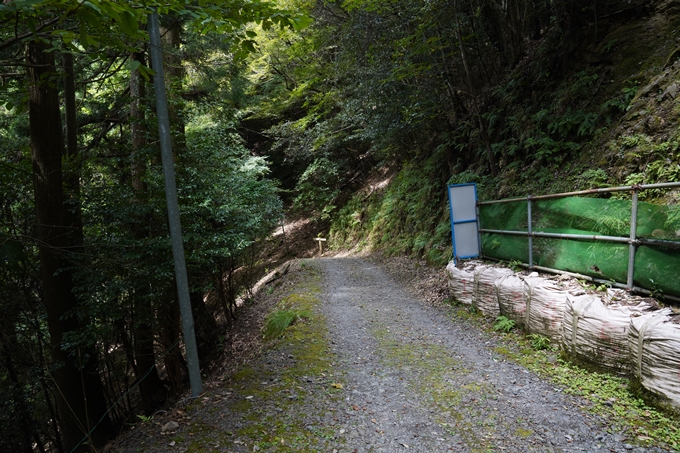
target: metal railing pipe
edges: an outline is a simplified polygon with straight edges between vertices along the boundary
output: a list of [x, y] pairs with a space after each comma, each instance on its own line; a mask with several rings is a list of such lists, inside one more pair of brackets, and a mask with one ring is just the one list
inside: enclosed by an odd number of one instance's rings
[[[589, 195], [601, 193], [608, 193], [626, 191], [630, 191], [635, 189], [642, 190], [664, 188], [673, 188], [680, 187], [680, 182], [673, 182], [671, 183], [662, 183], [631, 186], [621, 186], [615, 187], [590, 189], [578, 191], [555, 194], [542, 195], [536, 196], [531, 196], [531, 199], [535, 200], [561, 198], [572, 196], [585, 195]], [[479, 205], [486, 205], [525, 201], [530, 197], [518, 197], [520, 198], [515, 198], [478, 202]]]
[[642, 245], [647, 245], [664, 247], [675, 248], [680, 248], [680, 241], [659, 240], [657, 239], [638, 238], [637, 241]]
[[528, 238], [528, 255], [529, 261], [528, 259], [529, 268], [533, 268], [533, 247], [532, 224], [532, 197], [528, 195], [527, 200], [528, 224], [527, 228]]
[[638, 190], [633, 188], [632, 195], [632, 203], [630, 227], [629, 259], [628, 260], [627, 285], [627, 289], [630, 290], [634, 287], [634, 273], [635, 259], [637, 244], [637, 225], [638, 203]]
[[561, 239], [590, 240], [595, 241], [601, 241], [621, 243], [629, 243], [631, 239], [622, 237], [599, 235], [582, 235], [578, 234], [556, 233], [536, 232], [505, 230], [501, 230], [480, 229], [480, 233], [515, 235], [520, 236], [539, 237]]

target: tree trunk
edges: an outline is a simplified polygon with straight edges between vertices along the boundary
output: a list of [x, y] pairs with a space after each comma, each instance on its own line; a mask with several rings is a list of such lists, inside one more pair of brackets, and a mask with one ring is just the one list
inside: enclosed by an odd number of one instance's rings
[[[52, 78], [55, 74], [54, 54], [46, 51], [47, 45], [41, 42], [31, 42], [28, 46], [29, 106], [30, 138], [32, 155], [37, 234], [42, 283], [42, 293], [46, 308], [48, 328], [50, 335], [52, 360], [58, 365], [52, 373], [58, 390], [58, 403], [63, 441], [66, 450], [86, 451], [86, 447], [79, 442], [88, 435], [91, 446], [96, 447], [104, 444], [113, 432], [112, 426], [107, 416], [103, 388], [97, 369], [96, 354], [84, 349], [80, 349], [80, 361], [74, 350], [64, 350], [61, 343], [65, 334], [80, 331], [83, 326], [75, 312], [79, 304], [73, 290], [72, 264], [67, 260], [66, 251], [72, 246], [74, 226], [68, 213], [64, 198], [62, 167], [62, 154], [64, 147], [58, 97]], [[103, 422], [94, 427], [103, 416]]]
[[163, 27], [161, 31], [162, 39], [166, 46], [164, 53], [164, 68], [166, 79], [166, 88], [168, 92], [168, 102], [169, 116], [172, 138], [172, 144], [173, 152], [176, 158], [175, 161], [178, 162], [177, 156], [182, 157], [185, 146], [185, 126], [183, 114], [183, 100], [180, 95], [182, 88], [184, 74], [184, 70], [180, 54], [181, 36], [181, 22], [175, 17], [168, 17], [163, 20], [168, 25]]
[[182, 393], [184, 377], [186, 369], [183, 365], [184, 361], [181, 353], [180, 344], [180, 317], [179, 308], [176, 295], [174, 299], [171, 298], [170, 306], [163, 307], [161, 311], [162, 315], [159, 320], [161, 327], [161, 335], [163, 347], [166, 352], [164, 356], [164, 362], [167, 375], [173, 392], [178, 395]]
[[473, 83], [471, 71], [468, 63], [467, 54], [462, 38], [461, 27], [460, 21], [458, 15], [457, 1], [453, 2], [456, 27], [456, 31], [459, 48], [465, 71], [471, 96], [476, 118], [478, 122], [479, 130], [487, 152], [487, 156], [492, 175], [494, 178], [497, 174], [496, 162], [488, 135], [485, 122], [484, 122], [477, 99], [476, 88]]
[[[163, 404], [167, 396], [167, 391], [159, 375], [155, 362], [153, 319], [153, 310], [148, 287], [140, 285], [134, 293], [134, 352], [135, 358], [134, 367], [135, 375], [139, 383], [139, 389], [146, 413]], [[146, 200], [146, 194], [147, 188], [143, 178], [146, 171], [145, 159], [140, 154], [147, 144], [145, 118], [142, 103], [145, 96], [145, 88], [144, 81], [139, 71], [135, 70], [131, 72], [130, 83], [130, 90], [131, 102], [130, 106], [132, 158], [131, 172], [132, 176], [132, 186], [135, 193], [134, 202], [142, 205]], [[136, 218], [132, 226], [134, 238], [140, 241], [149, 236], [148, 219], [144, 214]], [[131, 58], [144, 64], [144, 53], [134, 53]]]

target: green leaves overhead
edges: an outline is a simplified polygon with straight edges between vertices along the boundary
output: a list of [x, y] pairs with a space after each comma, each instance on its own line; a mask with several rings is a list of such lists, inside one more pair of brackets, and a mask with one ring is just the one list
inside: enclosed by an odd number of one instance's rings
[[242, 38], [241, 48], [251, 52], [255, 50], [251, 35], [242, 30], [245, 24], [256, 23], [266, 30], [274, 26], [299, 30], [308, 26], [311, 20], [308, 16], [279, 8], [272, 2], [254, 0], [208, 1], [190, 2], [175, 0], [163, 2], [142, 0], [138, 1], [92, 0], [83, 1], [68, 0], [18, 0], [0, 4], [0, 21], [12, 26], [0, 35], [0, 49], [25, 41], [49, 36], [63, 40], [68, 45], [75, 46], [76, 39], [79, 45], [86, 48], [104, 46], [130, 50], [137, 48], [148, 38], [141, 25], [145, 24], [147, 15], [155, 9], [164, 14], [169, 14], [183, 18], [191, 29], [204, 33], [233, 34]]

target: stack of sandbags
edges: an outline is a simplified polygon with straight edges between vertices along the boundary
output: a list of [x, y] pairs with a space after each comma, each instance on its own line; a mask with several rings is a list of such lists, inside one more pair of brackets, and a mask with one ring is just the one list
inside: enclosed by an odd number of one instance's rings
[[567, 294], [565, 309], [562, 325], [563, 329], [562, 343], [565, 350], [577, 359], [616, 373], [626, 373], [630, 371], [628, 330], [633, 316], [639, 316], [652, 307], [649, 303], [641, 302], [634, 306], [625, 306], [617, 305], [605, 306], [599, 297], [591, 295], [575, 296]]
[[533, 273], [524, 279], [526, 286], [526, 298], [525, 325], [528, 331], [533, 334], [539, 334], [549, 338], [553, 344], [559, 345], [562, 337], [562, 320], [566, 301], [567, 291], [563, 290], [554, 282], [544, 278], [538, 277], [536, 273]]
[[489, 266], [477, 266], [474, 271], [474, 276], [475, 288], [473, 302], [476, 308], [480, 310], [485, 315], [495, 318], [499, 316], [500, 312], [498, 296], [496, 288], [496, 281], [513, 274], [512, 270], [505, 268], [500, 268]]
[[524, 280], [518, 274], [511, 274], [496, 280], [495, 285], [499, 303], [500, 314], [510, 319], [515, 321], [518, 326], [527, 329], [526, 320], [526, 289]]
[[469, 271], [456, 267], [452, 261], [448, 265], [446, 269], [447, 273], [449, 287], [454, 298], [460, 302], [468, 305], [472, 304], [474, 292], [474, 274], [471, 268]]
[[629, 346], [634, 374], [639, 380], [642, 386], [654, 393], [667, 398], [674, 407], [680, 410], [680, 325], [672, 323], [670, 309], [664, 309], [656, 312], [631, 319], [629, 330]]

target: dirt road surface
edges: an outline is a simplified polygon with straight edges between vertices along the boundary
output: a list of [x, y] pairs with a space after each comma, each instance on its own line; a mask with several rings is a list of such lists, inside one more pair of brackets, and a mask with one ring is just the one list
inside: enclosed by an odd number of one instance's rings
[[[306, 316], [235, 373], [216, 377], [206, 385], [206, 393], [196, 401], [187, 402], [141, 426], [116, 443], [114, 451], [243, 452], [326, 452], [330, 453], [395, 452], [662, 452], [662, 448], [637, 446], [625, 434], [610, 430], [611, 422], [584, 410], [588, 403], [568, 394], [498, 353], [497, 337], [456, 316], [445, 306], [428, 304], [381, 266], [359, 257], [310, 259], [296, 265], [288, 282], [271, 291], [279, 309], [308, 311]], [[170, 421], [176, 422], [178, 427], [167, 428]]]

